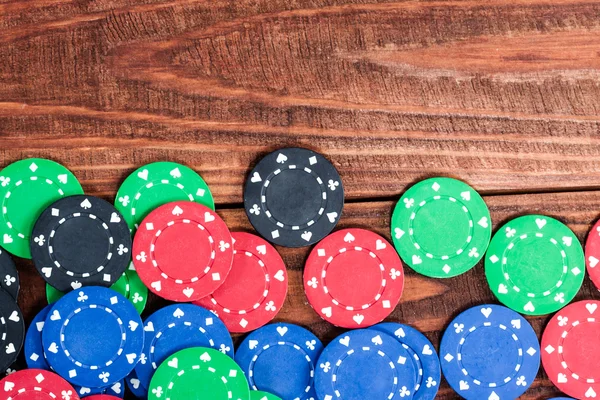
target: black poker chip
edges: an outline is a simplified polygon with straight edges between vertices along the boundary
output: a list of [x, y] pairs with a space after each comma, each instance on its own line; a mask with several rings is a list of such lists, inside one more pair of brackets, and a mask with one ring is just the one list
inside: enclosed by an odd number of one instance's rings
[[288, 247], [300, 247], [314, 244], [329, 234], [337, 224], [341, 216], [344, 203], [344, 191], [340, 175], [334, 166], [320, 154], [304, 148], [283, 148], [269, 154], [259, 161], [246, 180], [244, 195], [244, 202], [246, 213], [252, 225], [264, 238], [275, 244]]
[[8, 252], [1, 248], [0, 249], [0, 288], [4, 289], [8, 293], [16, 300], [18, 296], [20, 286], [19, 277], [15, 264]]
[[0, 332], [3, 332], [0, 336], [0, 373], [4, 373], [16, 361], [24, 342], [25, 334], [25, 330], [22, 312], [11, 295], [4, 290], [0, 288]]
[[110, 203], [97, 197], [77, 195], [63, 198], [55, 202], [42, 212], [33, 229], [30, 246], [33, 261], [38, 271], [49, 284], [60, 291], [67, 292], [85, 286], [110, 286], [119, 279], [129, 264], [132, 242], [128, 226], [123, 217]]

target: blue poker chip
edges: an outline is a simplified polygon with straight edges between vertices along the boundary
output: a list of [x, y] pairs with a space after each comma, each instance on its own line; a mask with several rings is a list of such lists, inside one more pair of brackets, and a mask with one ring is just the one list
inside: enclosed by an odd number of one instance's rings
[[79, 396], [82, 398], [89, 396], [103, 394], [114, 396], [123, 399], [125, 394], [125, 382], [126, 381], [122, 380], [107, 387], [97, 388], [89, 388], [78, 386], [73, 386]]
[[468, 309], [453, 320], [443, 335], [440, 348], [442, 370], [447, 381], [456, 392], [467, 400], [496, 399], [515, 399], [525, 392], [535, 379], [540, 365], [540, 346], [536, 335], [530, 324], [519, 314], [503, 306], [485, 304]]
[[323, 348], [321, 341], [311, 332], [297, 325], [281, 323], [267, 325], [249, 334], [239, 346], [236, 353], [235, 360], [244, 372], [252, 389], [271, 393], [285, 400], [297, 399], [302, 400], [315, 399], [314, 378], [316, 361]]
[[28, 368], [33, 369], [37, 369], [50, 370], [50, 367], [44, 355], [44, 349], [42, 341], [42, 334], [46, 319], [53, 305], [48, 305], [37, 314], [31, 322], [26, 334], [24, 346], [24, 350], [25, 360]]
[[143, 349], [144, 337], [142, 322], [133, 304], [122, 295], [108, 288], [91, 286], [78, 289], [67, 294], [55, 303], [47, 316], [42, 333], [43, 347], [48, 363], [54, 371], [75, 385], [86, 387], [107, 387], [124, 379], [139, 361]]
[[231, 336], [223, 322], [214, 314], [202, 307], [193, 304], [181, 303], [162, 308], [148, 317], [144, 323], [144, 330], [145, 340], [142, 357], [135, 369], [138, 378], [144, 387], [149, 387], [151, 379], [155, 371], [164, 360], [173, 354], [181, 350], [192, 347], [207, 347], [216, 349], [233, 358], [233, 342]]
[[148, 399], [148, 389], [142, 385], [136, 374], [135, 368], [128, 376], [125, 380], [129, 390], [136, 398], [141, 399]]
[[324, 350], [318, 360], [318, 366], [315, 378], [315, 382], [317, 397], [324, 400], [332, 400], [336, 399], [345, 400], [381, 399], [394, 400], [401, 399], [408, 400], [413, 399], [416, 373], [411, 354], [393, 337], [379, 330], [363, 329], [346, 332], [334, 339]]
[[432, 343], [420, 332], [414, 328], [402, 324], [389, 322], [375, 325], [370, 328], [384, 332], [396, 338], [400, 343], [411, 355], [415, 366], [416, 374], [416, 381], [414, 397], [415, 400], [430, 400], [434, 399], [438, 391], [441, 377], [440, 364], [440, 360]]

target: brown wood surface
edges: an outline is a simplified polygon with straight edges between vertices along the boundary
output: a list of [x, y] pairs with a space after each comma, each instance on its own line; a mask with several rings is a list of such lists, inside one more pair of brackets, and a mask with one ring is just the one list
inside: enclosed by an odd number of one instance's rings
[[[465, 180], [486, 196], [495, 225], [519, 215], [533, 212], [551, 215], [567, 223], [582, 240], [600, 211], [600, 4], [596, 1], [557, 0], [419, 1], [335, 0], [0, 0], [0, 166], [30, 156], [51, 158], [68, 166], [80, 179], [87, 193], [112, 200], [121, 181], [136, 167], [151, 161], [168, 160], [184, 163], [197, 170], [210, 185], [219, 211], [233, 230], [251, 230], [241, 206], [242, 184], [249, 169], [266, 152], [289, 144], [310, 147], [325, 154], [341, 172], [348, 200], [339, 226], [370, 228], [388, 237], [390, 213], [394, 203], [410, 183], [441, 174]], [[428, 279], [407, 270], [406, 292], [390, 319], [415, 325], [438, 344], [441, 333], [452, 317], [469, 306], [494, 300], [485, 279], [481, 264], [465, 275], [445, 280]], [[309, 249], [281, 249], [291, 276], [289, 297], [277, 319], [306, 325], [326, 341], [342, 331], [322, 322], [306, 303], [300, 274]], [[28, 322], [45, 303], [43, 282], [29, 261], [19, 260], [22, 288], [19, 300]], [[557, 393], [542, 371], [523, 399], [545, 399]], [[588, 279], [577, 298], [600, 298]], [[439, 399], [458, 398], [444, 382]], [[549, 317], [530, 318], [538, 334]], [[147, 313], [166, 303], [152, 297]]]

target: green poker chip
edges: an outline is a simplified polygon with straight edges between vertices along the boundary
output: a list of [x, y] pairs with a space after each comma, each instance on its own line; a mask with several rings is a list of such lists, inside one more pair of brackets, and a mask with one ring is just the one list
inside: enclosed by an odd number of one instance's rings
[[12, 163], [0, 171], [0, 191], [2, 218], [0, 222], [0, 244], [6, 251], [23, 258], [31, 258], [30, 247], [30, 238], [33, 227], [40, 214], [51, 204], [62, 197], [83, 194], [83, 189], [74, 175], [63, 166], [53, 161], [37, 158], [30, 158]]
[[217, 350], [201, 347], [192, 347], [178, 352], [165, 359], [155, 372], [150, 383], [148, 398], [150, 400], [176, 399], [197, 400], [205, 399], [218, 400], [248, 400], [250, 396], [248, 383], [243, 372], [233, 359]]
[[481, 196], [471, 187], [463, 182], [451, 178], [437, 177], [418, 182], [406, 191], [394, 209], [391, 222], [391, 233], [394, 244], [402, 260], [417, 272], [426, 276], [438, 278], [446, 278], [456, 276], [466, 272], [476, 265], [483, 256], [489, 244], [491, 235], [491, 219], [488, 208]]
[[149, 212], [167, 203], [177, 201], [191, 201], [199, 203], [214, 210], [214, 202], [213, 197], [206, 183], [195, 171], [181, 164], [170, 162], [155, 162], [141, 167], [128, 176], [119, 188], [115, 200], [115, 207], [124, 217], [132, 232], [137, 229], [138, 225]]
[[250, 400], [282, 400], [281, 398], [272, 394], [266, 392], [260, 391], [250, 391]]
[[527, 215], [512, 220], [499, 229], [492, 239], [485, 260], [485, 273], [491, 289], [497, 298], [508, 307], [520, 313], [531, 315], [545, 315], [559, 310], [573, 299], [581, 287], [585, 274], [585, 261], [583, 249], [578, 239], [568, 227], [556, 219], [541, 215]]
[[[110, 288], [127, 298], [134, 306], [140, 315], [141, 315], [145, 308], [147, 302], [148, 292], [147, 287], [143, 284], [134, 268], [133, 263], [130, 263], [129, 267], [115, 283]], [[61, 299], [66, 293], [60, 291], [48, 284], [46, 284], [46, 296], [49, 305]]]

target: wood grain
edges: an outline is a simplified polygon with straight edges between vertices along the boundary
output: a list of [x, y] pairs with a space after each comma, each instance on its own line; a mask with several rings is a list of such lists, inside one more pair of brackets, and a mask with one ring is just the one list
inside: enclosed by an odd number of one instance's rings
[[[412, 182], [438, 174], [463, 179], [485, 195], [496, 224], [529, 211], [548, 214], [567, 222], [582, 240], [600, 211], [600, 51], [600, 3], [589, 0], [447, 0], [139, 0], [134, 2], [122, 0], [0, 0], [0, 166], [30, 156], [51, 158], [68, 166], [80, 179], [86, 192], [112, 201], [118, 187], [127, 174], [144, 163], [161, 160], [179, 161], [199, 171], [212, 189], [219, 211], [233, 229], [250, 230], [241, 206], [243, 181], [258, 158], [277, 147], [301, 145], [324, 153], [341, 172], [348, 202], [340, 226], [363, 227], [387, 235], [392, 204]], [[406, 292], [391, 318], [416, 325], [436, 343], [451, 317], [471, 305], [493, 300], [480, 265], [467, 274], [447, 280], [431, 280], [408, 271]], [[320, 320], [307, 304], [302, 287], [301, 270], [309, 249], [280, 249], [291, 272], [290, 294], [279, 319], [307, 325], [327, 341], [340, 332]], [[43, 282], [29, 262], [18, 261], [23, 284], [20, 300], [28, 322], [45, 302]], [[524, 399], [543, 399], [556, 393], [542, 372]], [[587, 280], [579, 298], [599, 297]], [[443, 386], [440, 399], [456, 398], [449, 387]], [[547, 318], [532, 318], [538, 334]], [[149, 311], [166, 303], [153, 297]]]

